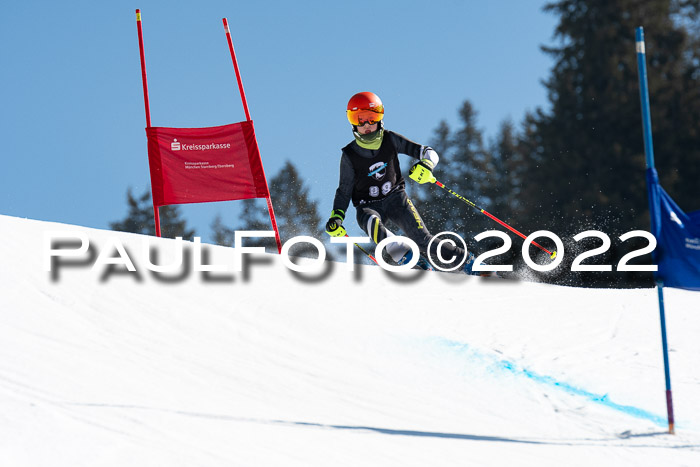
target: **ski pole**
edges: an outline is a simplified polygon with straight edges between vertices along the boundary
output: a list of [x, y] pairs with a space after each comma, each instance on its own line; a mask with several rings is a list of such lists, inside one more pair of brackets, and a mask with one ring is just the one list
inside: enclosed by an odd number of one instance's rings
[[[474, 208], [478, 210], [483, 214], [490, 218], [522, 238], [527, 239], [525, 235], [496, 217], [466, 198], [450, 189], [440, 182], [435, 179], [430, 181], [457, 198]], [[551, 252], [533, 240], [532, 244], [548, 254], [552, 260], [555, 258], [557, 253], [556, 251]]]
[[[370, 259], [376, 264], [378, 264], [377, 261], [374, 256], [367, 251], [357, 243], [354, 243], [354, 245], [358, 248]], [[346, 233], [345, 237], [349, 237], [348, 233], [347, 235]]]

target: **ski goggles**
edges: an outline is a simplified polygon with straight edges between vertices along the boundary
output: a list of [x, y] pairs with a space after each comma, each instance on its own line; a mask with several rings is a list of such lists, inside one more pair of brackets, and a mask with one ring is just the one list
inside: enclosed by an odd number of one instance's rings
[[352, 125], [357, 126], [362, 126], [367, 123], [371, 125], [377, 123], [383, 119], [383, 106], [379, 106], [372, 110], [363, 109], [353, 110], [348, 110], [347, 115], [348, 119]]

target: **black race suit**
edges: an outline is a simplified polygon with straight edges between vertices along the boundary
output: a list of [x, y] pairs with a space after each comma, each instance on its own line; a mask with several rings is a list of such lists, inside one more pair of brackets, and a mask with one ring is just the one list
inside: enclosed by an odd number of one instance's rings
[[[357, 212], [357, 223], [374, 242], [378, 243], [389, 235], [384, 223], [389, 220], [395, 223], [402, 231], [404, 235], [416, 242], [422, 255], [426, 256], [428, 245], [432, 237], [415, 207], [405, 193], [405, 181], [401, 173], [398, 155], [400, 153], [419, 159], [421, 155], [422, 146], [394, 132], [384, 131], [382, 143], [378, 150], [363, 149], [354, 140], [343, 148], [340, 167], [340, 179], [334, 200], [333, 209], [345, 212], [351, 200]], [[444, 243], [442, 255], [447, 260], [456, 255], [460, 262], [464, 257], [463, 249]], [[430, 258], [437, 262], [437, 246], [439, 242], [435, 241], [431, 247]]]

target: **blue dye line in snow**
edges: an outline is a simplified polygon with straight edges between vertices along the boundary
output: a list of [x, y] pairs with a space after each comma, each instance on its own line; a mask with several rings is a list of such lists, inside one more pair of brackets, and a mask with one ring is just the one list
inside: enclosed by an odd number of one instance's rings
[[607, 394], [602, 395], [593, 393], [584, 389], [565, 382], [559, 381], [550, 376], [539, 374], [526, 368], [520, 367], [514, 363], [476, 350], [463, 343], [442, 338], [433, 339], [440, 345], [444, 345], [460, 353], [467, 352], [480, 359], [488, 361], [487, 366], [503, 372], [525, 377], [530, 380], [540, 384], [558, 389], [573, 395], [583, 397], [590, 401], [623, 413], [639, 418], [648, 420], [661, 427], [667, 427], [667, 419], [637, 407], [618, 404], [609, 399]]

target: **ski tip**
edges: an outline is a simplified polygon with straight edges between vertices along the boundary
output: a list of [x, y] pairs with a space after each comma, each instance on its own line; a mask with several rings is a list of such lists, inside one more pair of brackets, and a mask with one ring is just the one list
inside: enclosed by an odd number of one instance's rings
[[555, 259], [557, 255], [557, 252], [555, 251], [554, 250], [550, 256], [551, 259]]

